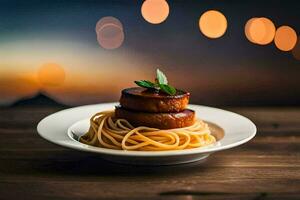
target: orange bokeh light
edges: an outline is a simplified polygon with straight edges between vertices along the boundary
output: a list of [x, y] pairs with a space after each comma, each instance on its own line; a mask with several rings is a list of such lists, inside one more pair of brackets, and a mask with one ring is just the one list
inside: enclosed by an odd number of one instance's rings
[[97, 35], [97, 40], [100, 45], [101, 46], [106, 49], [114, 49], [118, 48], [123, 44], [125, 36], [124, 35], [123, 26], [121, 22], [116, 18], [112, 17], [103, 17], [97, 22], [95, 30]]
[[209, 10], [202, 14], [199, 20], [199, 26], [200, 30], [203, 34], [209, 38], [218, 38], [222, 36], [226, 32], [227, 26], [227, 22], [226, 18], [221, 12], [214, 10]]
[[266, 33], [263, 38], [263, 39], [259, 41], [259, 44], [264, 45], [268, 44], [272, 42], [275, 36], [276, 29], [274, 23], [269, 19], [264, 17], [259, 19], [265, 24], [266, 28]]
[[65, 72], [63, 68], [59, 64], [53, 63], [46, 63], [39, 68], [38, 73], [38, 79], [42, 86], [58, 86], [62, 84], [65, 80]]
[[163, 22], [164, 21], [165, 21], [169, 14], [169, 6], [166, 0], [145, 0], [142, 5], [141, 10], [142, 15], [145, 20], [150, 23], [154, 24], [158, 24]]
[[283, 51], [288, 51], [292, 50], [295, 46], [297, 42], [297, 35], [295, 31], [295, 30], [288, 26], [280, 26], [276, 31], [275, 37], [274, 40], [275, 44], [277, 48]]
[[299, 37], [295, 46], [292, 50], [292, 53], [295, 59], [300, 60], [300, 40]]
[[258, 19], [256, 18], [252, 18], [250, 19], [246, 22], [245, 29], [245, 34], [247, 39], [251, 42], [255, 43], [254, 39], [253, 41], [251, 34], [250, 36], [250, 28], [254, 20]]
[[275, 35], [275, 31], [276, 29], [274, 24], [270, 19], [263, 17], [261, 18], [252, 18], [249, 20], [247, 22], [245, 26], [245, 34], [248, 40], [255, 44], [264, 45], [271, 43], [273, 40]]
[[259, 18], [253, 18], [249, 20], [248, 20], [245, 27], [245, 34], [249, 41], [253, 42], [254, 43], [259, 44], [260, 41], [263, 40], [267, 32], [266, 27], [263, 21]]

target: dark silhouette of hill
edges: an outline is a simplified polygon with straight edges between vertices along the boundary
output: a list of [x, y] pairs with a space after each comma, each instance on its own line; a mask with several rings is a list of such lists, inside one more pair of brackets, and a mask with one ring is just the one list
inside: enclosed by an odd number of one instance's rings
[[45, 106], [62, 107], [67, 107], [67, 106], [58, 102], [53, 99], [42, 93], [38, 93], [38, 94], [30, 98], [24, 98], [17, 101], [10, 106], [10, 107], [23, 106]]

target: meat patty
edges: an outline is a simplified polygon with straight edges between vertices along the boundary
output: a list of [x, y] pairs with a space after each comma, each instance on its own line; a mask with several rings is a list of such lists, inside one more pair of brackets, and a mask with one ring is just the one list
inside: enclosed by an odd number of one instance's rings
[[165, 129], [169, 129], [180, 128], [190, 126], [194, 124], [195, 120], [195, 113], [193, 110], [187, 109], [184, 110], [179, 112], [161, 113], [154, 113], [135, 111], [130, 110], [126, 109], [121, 106], [117, 106], [115, 110], [115, 117], [121, 119], [125, 119], [130, 122], [133, 126], [137, 127], [138, 126], [145, 126], [154, 128]]
[[144, 88], [138, 87], [133, 88], [129, 88], [122, 90], [122, 94], [120, 99], [120, 103], [122, 107], [128, 109], [138, 111], [158, 113], [174, 112], [178, 112], [183, 111], [186, 107], [189, 101], [189, 93], [178, 89], [176, 95], [169, 95], [165, 93], [155, 91]]

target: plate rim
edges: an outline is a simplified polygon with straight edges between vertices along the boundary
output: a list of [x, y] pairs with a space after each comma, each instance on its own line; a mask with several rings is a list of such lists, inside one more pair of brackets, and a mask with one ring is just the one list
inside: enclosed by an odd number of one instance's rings
[[76, 121], [71, 124], [64, 130], [65, 134], [65, 139], [67, 139], [67, 142], [63, 143], [53, 140], [42, 133], [42, 126], [44, 126], [47, 121], [56, 115], [73, 110], [73, 111], [86, 108], [86, 107], [103, 106], [114, 106], [118, 104], [118, 102], [110, 102], [106, 103], [103, 103], [86, 105], [69, 108], [58, 111], [47, 116], [40, 120], [37, 126], [37, 131], [40, 136], [47, 141], [60, 146], [86, 152], [109, 155], [114, 156], [147, 157], [153, 157], [176, 156], [180, 156], [198, 154], [207, 154], [232, 148], [243, 144], [249, 141], [254, 138], [257, 132], [257, 128], [255, 124], [251, 120], [244, 116], [230, 111], [218, 108], [207, 106], [202, 105], [190, 104], [188, 106], [194, 107], [199, 107], [211, 109], [229, 113], [237, 116], [247, 121], [251, 127], [252, 131], [248, 137], [236, 142], [230, 144], [224, 145], [219, 145], [191, 149], [179, 150], [157, 151], [135, 151], [117, 150], [98, 147], [95, 147], [81, 143], [77, 141], [74, 141], [69, 137], [67, 132], [70, 127], [79, 121], [86, 119], [84, 118], [80, 119]]

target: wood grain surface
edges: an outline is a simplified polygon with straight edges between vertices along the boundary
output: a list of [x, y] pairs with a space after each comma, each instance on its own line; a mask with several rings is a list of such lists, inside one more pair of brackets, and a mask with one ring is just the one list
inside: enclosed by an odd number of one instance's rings
[[236, 148], [216, 153], [211, 156], [204, 162], [198, 162], [182, 165], [153, 167], [131, 166], [111, 163], [101, 159], [97, 155], [75, 151], [57, 146], [46, 141], [39, 137], [36, 131], [37, 122], [49, 114], [59, 110], [59, 108], [52, 107], [34, 108], [9, 108], [0, 110], [0, 199], [93, 199], [202, 199], [251, 199], [255, 200], [270, 199], [299, 199], [300, 195], [300, 108], [226, 108], [251, 118], [258, 127], [258, 132], [256, 137], [248, 143]]

